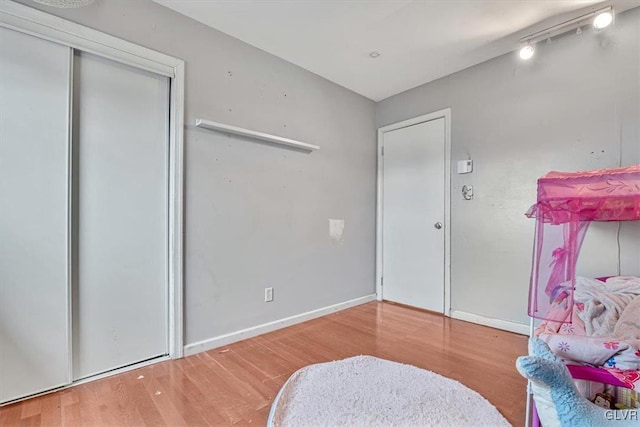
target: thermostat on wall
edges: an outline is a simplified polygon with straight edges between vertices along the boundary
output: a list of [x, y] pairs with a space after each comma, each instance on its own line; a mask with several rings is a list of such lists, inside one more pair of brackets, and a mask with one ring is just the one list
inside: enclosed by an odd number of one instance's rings
[[458, 161], [457, 166], [457, 170], [458, 174], [462, 174], [471, 173], [473, 170], [473, 161], [469, 159], [468, 160], [464, 160]]

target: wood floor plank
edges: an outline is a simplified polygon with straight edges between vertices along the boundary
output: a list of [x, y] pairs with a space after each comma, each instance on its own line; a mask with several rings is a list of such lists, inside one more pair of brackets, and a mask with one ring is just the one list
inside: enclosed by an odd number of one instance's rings
[[13, 404], [15, 405], [10, 405], [0, 409], [0, 426], [14, 426], [20, 424], [22, 408], [17, 404]]
[[118, 375], [98, 380], [0, 408], [0, 425], [9, 427], [25, 425], [34, 426], [188, 426], [265, 425], [272, 401], [280, 388], [292, 373], [307, 365], [363, 354], [367, 354], [424, 368], [456, 380], [477, 391], [494, 404], [513, 425], [520, 426], [524, 423], [526, 381], [515, 371], [515, 359], [526, 352], [526, 337], [388, 303], [372, 302], [257, 337], [178, 360], [163, 362]]
[[[41, 402], [41, 421], [43, 426], [56, 427], [62, 425], [62, 412], [61, 393], [53, 393], [42, 397]], [[1, 421], [0, 425], [2, 425]]]

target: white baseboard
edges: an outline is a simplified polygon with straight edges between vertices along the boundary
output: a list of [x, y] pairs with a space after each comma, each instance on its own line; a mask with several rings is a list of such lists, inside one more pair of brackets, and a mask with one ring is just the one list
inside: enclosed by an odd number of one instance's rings
[[522, 335], [529, 336], [530, 327], [529, 325], [488, 317], [456, 310], [451, 310], [451, 317], [455, 319], [466, 321], [499, 329], [520, 334]]
[[303, 322], [349, 308], [376, 300], [376, 295], [372, 294], [366, 296], [310, 311], [296, 315], [238, 331], [222, 335], [187, 345], [184, 348], [184, 355], [187, 356], [206, 351], [260, 335]]

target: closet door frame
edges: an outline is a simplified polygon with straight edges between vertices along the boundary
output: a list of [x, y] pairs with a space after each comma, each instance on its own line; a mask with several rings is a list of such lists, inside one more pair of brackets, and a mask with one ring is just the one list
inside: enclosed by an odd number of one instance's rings
[[169, 187], [168, 191], [169, 209], [168, 240], [169, 251], [168, 256], [168, 329], [169, 357], [173, 359], [184, 357], [183, 320], [183, 211], [184, 165], [183, 131], [184, 125], [184, 61], [112, 36], [101, 32], [14, 2], [0, 2], [0, 26], [64, 45], [77, 50], [86, 52], [168, 77], [170, 81], [169, 134]]

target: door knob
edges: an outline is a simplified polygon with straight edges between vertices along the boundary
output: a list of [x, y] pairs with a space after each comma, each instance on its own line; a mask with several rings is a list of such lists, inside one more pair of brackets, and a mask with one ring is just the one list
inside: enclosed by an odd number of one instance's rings
[[444, 225], [440, 222], [436, 222], [434, 225], [435, 228], [437, 229], [441, 229], [443, 226]]

